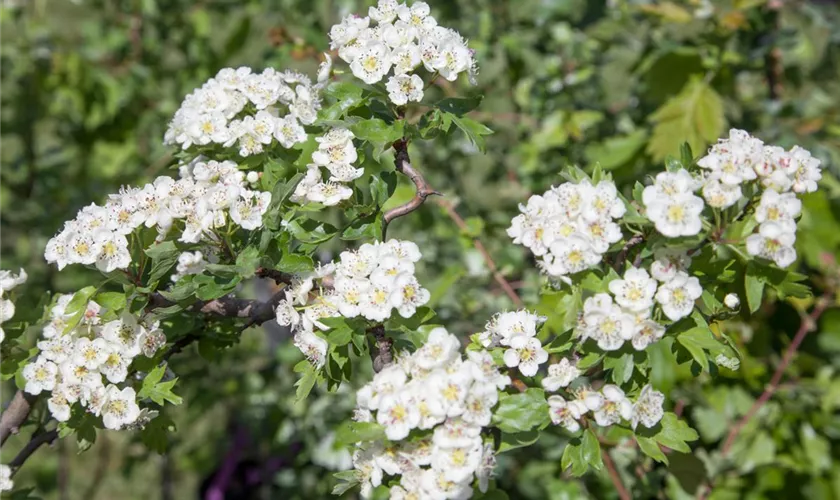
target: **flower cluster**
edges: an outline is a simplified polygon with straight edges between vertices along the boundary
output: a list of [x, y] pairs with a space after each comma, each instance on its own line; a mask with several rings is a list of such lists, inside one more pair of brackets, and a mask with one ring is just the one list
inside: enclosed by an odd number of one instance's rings
[[579, 421], [587, 413], [592, 412], [595, 422], [600, 426], [604, 427], [629, 421], [634, 430], [640, 422], [644, 427], [652, 428], [661, 420], [664, 414], [663, 405], [665, 396], [660, 392], [653, 390], [650, 385], [645, 386], [641, 391], [635, 402], [631, 402], [622, 389], [615, 385], [607, 384], [601, 388], [600, 392], [583, 385], [573, 392], [575, 398], [569, 400], [559, 395], [553, 395], [548, 398], [549, 414], [553, 424], [562, 426], [570, 432], [577, 432], [581, 427]]
[[603, 181], [594, 186], [588, 180], [577, 183], [564, 183], [551, 189], [542, 195], [532, 195], [526, 205], [520, 205], [521, 214], [516, 216], [507, 232], [516, 244], [521, 244], [530, 249], [533, 254], [540, 259], [538, 265], [550, 276], [560, 278], [588, 269], [598, 264], [611, 245], [622, 238], [621, 228], [613, 221], [624, 215], [626, 209], [623, 201], [618, 197], [615, 185], [612, 181]]
[[492, 348], [500, 346], [506, 347], [503, 356], [504, 364], [510, 368], [517, 368], [524, 376], [533, 376], [537, 373], [539, 366], [548, 360], [548, 353], [544, 350], [540, 340], [536, 338], [538, 326], [546, 319], [523, 310], [520, 311], [500, 313], [494, 316], [485, 326], [485, 331], [478, 335], [479, 342], [486, 348]]
[[161, 240], [179, 222], [178, 226], [181, 230], [180, 242], [197, 243], [203, 238], [215, 238], [214, 229], [226, 226], [229, 220], [250, 231], [262, 226], [262, 216], [268, 208], [271, 197], [269, 192], [252, 191], [246, 187], [244, 175], [232, 161], [219, 162], [200, 158], [180, 168], [180, 180], [163, 175], [141, 188], [124, 188], [117, 194], [111, 194], [104, 206], [93, 204], [83, 208], [73, 220], [66, 222], [62, 231], [48, 242], [45, 253], [46, 261], [57, 264], [59, 269], [74, 263], [93, 265], [104, 272], [127, 268], [131, 262], [128, 236], [139, 227], [156, 227]]
[[459, 339], [441, 327], [431, 330], [427, 342], [415, 352], [400, 356], [397, 362], [384, 368], [371, 382], [358, 391], [355, 420], [365, 422], [376, 422], [383, 426], [388, 441], [363, 442], [354, 454], [353, 462], [362, 486], [362, 496], [369, 497], [373, 487], [382, 485], [384, 475], [399, 476], [399, 484], [391, 488], [391, 498], [469, 498], [472, 494], [472, 483], [477, 478], [480, 491], [485, 491], [495, 463], [492, 443], [485, 444], [480, 436], [482, 427], [490, 424], [493, 408], [498, 401], [498, 391], [509, 385], [510, 379], [498, 371], [490, 354], [485, 351], [468, 351], [466, 360], [461, 357]]
[[758, 139], [741, 130], [732, 129], [727, 139], [721, 140], [710, 149], [709, 153], [698, 161], [699, 166], [709, 171], [704, 189], [704, 195], [711, 206], [723, 208], [733, 205], [741, 198], [741, 184], [756, 180], [764, 190], [755, 214], [756, 220], [760, 223], [758, 233], [750, 235], [745, 242], [749, 254], [771, 260], [781, 267], [788, 267], [796, 258], [794, 247], [796, 226], [795, 219], [801, 211], [801, 203], [795, 195], [815, 191], [821, 178], [820, 161], [803, 148], [795, 145], [789, 152], [778, 146], [768, 146]]
[[608, 286], [611, 294], [600, 293], [586, 299], [576, 332], [582, 340], [592, 338], [601, 349], [609, 351], [620, 349], [626, 340], [637, 350], [642, 350], [663, 337], [666, 328], [652, 318], [654, 304], [658, 303], [664, 315], [674, 322], [692, 313], [695, 301], [703, 293], [698, 278], [689, 275], [677, 266], [689, 258], [684, 255], [676, 255], [660, 252], [652, 267], [653, 277], [644, 269], [630, 267], [622, 278], [611, 281]]
[[472, 51], [468, 48], [466, 40], [455, 30], [438, 26], [437, 21], [430, 14], [430, 7], [424, 2], [414, 2], [412, 6], [392, 0], [379, 0], [378, 5], [369, 9], [369, 15], [365, 17], [350, 15], [330, 29], [331, 49], [338, 50], [339, 57], [349, 64], [353, 75], [370, 85], [382, 81], [393, 70], [386, 84], [391, 101], [399, 106], [411, 101], [419, 102], [423, 98], [424, 87], [422, 78], [413, 72], [422, 65], [429, 72], [451, 81], [455, 81], [460, 73], [467, 72], [472, 83], [477, 70]]
[[[235, 68], [224, 68], [202, 86], [186, 97], [177, 111], [164, 136], [164, 144], [178, 144], [185, 150], [194, 145], [202, 146], [213, 144], [229, 147], [236, 145], [240, 155], [244, 157], [260, 153], [275, 140], [285, 149], [306, 141], [307, 135], [302, 125], [314, 124], [320, 104], [318, 85], [314, 86], [307, 76], [293, 71], [278, 72], [270, 68], [258, 74], [247, 67]], [[281, 110], [288, 113], [281, 117]], [[323, 79], [328, 78], [329, 69]]]
[[[684, 169], [674, 172], [664, 172], [657, 175], [654, 184], [645, 188], [643, 198], [647, 217], [654, 222], [657, 231], [667, 237], [693, 236], [701, 231], [703, 223], [701, 216], [705, 204], [715, 209], [722, 210], [736, 205], [744, 196], [742, 187], [750, 183], [758, 190], [763, 190], [755, 216], [760, 225], [757, 233], [751, 235], [745, 240], [748, 254], [771, 260], [781, 267], [787, 267], [797, 258], [794, 247], [796, 226], [795, 219], [801, 211], [801, 204], [796, 195], [817, 190], [817, 181], [821, 178], [820, 161], [803, 148], [795, 146], [789, 151], [776, 146], [767, 146], [760, 140], [741, 130], [731, 129], [728, 137], [711, 147], [707, 155], [698, 160], [697, 164], [705, 174], [695, 177]], [[702, 188], [703, 200], [692, 193]]]
[[68, 310], [72, 295], [60, 295], [50, 312], [50, 321], [43, 329], [43, 339], [37, 343], [40, 353], [37, 359], [24, 367], [23, 376], [26, 381], [25, 392], [35, 395], [45, 391], [51, 392], [48, 402], [49, 411], [56, 420], [63, 422], [70, 418], [72, 406], [77, 403], [95, 416], [101, 416], [105, 427], [109, 429], [119, 429], [134, 423], [140, 414], [134, 389], [130, 387], [120, 388], [116, 385], [127, 381], [129, 366], [134, 358], [141, 355], [151, 358], [167, 341], [157, 322], [149, 323], [126, 312], [117, 319], [104, 321], [105, 310], [93, 301], [89, 301], [79, 316]]
[[11, 468], [7, 465], [0, 465], [0, 492], [5, 491], [11, 491], [13, 488], [13, 482], [11, 478]]
[[[326, 341], [314, 333], [316, 328], [322, 332], [330, 329], [320, 319], [331, 317], [355, 318], [360, 316], [371, 321], [382, 322], [390, 317], [394, 308], [403, 318], [411, 317], [419, 307], [429, 301], [430, 293], [421, 287], [415, 276], [415, 263], [420, 260], [421, 254], [416, 244], [409, 241], [390, 240], [384, 243], [365, 244], [355, 251], [345, 251], [340, 254], [340, 261], [321, 267], [317, 271], [298, 280], [276, 308], [276, 319], [282, 325], [290, 325], [295, 333], [295, 343], [313, 364], [319, 367], [324, 364], [327, 348]], [[313, 291], [316, 280], [323, 280], [330, 278], [331, 286], [326, 288], [322, 282], [317, 291]]]
[[[5, 270], [0, 270], [0, 325], [10, 320], [15, 315], [15, 305], [8, 297], [10, 291], [16, 287], [26, 282], [28, 275], [22, 268], [16, 276], [11, 271]], [[0, 343], [5, 339], [5, 333], [2, 327], [0, 326]]]
[[[317, 137], [318, 149], [312, 153], [312, 162], [308, 167], [306, 175], [297, 186], [291, 198], [293, 202], [303, 203], [308, 202], [317, 202], [327, 206], [333, 206], [353, 196], [353, 190], [344, 184], [351, 182], [363, 175], [363, 169], [354, 167], [353, 163], [357, 161], [358, 154], [353, 142], [354, 134], [349, 130], [342, 128], [333, 128], [321, 137]], [[327, 182], [323, 181], [321, 168], [325, 168], [330, 174]]]
[[668, 237], [692, 236], [698, 234], [702, 228], [701, 213], [704, 207], [703, 199], [693, 194], [701, 185], [687, 170], [681, 169], [675, 172], [661, 172], [656, 176], [654, 184], [644, 189], [642, 199], [646, 209], [647, 217], [652, 221], [659, 232]]

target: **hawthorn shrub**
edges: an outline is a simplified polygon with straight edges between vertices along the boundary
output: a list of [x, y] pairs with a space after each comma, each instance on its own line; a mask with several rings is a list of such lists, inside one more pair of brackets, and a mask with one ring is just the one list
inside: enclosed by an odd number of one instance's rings
[[[0, 272], [4, 406], [0, 424], [3, 453], [0, 487], [17, 499], [68, 487], [25, 474], [42, 446], [59, 442], [59, 477], [107, 438], [140, 445], [124, 469], [161, 454], [161, 495], [173, 495], [172, 470], [190, 468], [207, 474], [202, 496], [282, 494], [301, 499], [331, 494], [367, 498], [725, 498], [840, 494], [832, 444], [837, 440], [836, 314], [837, 181], [829, 168], [837, 158], [836, 101], [814, 81], [837, 66], [837, 40], [796, 30], [821, 15], [817, 6], [766, 4], [619, 4], [597, 9], [575, 4], [507, 7], [482, 1], [446, 5], [380, 0], [372, 7], [324, 15], [306, 41], [274, 32], [293, 57], [321, 59], [308, 73], [286, 65], [222, 66], [247, 41], [251, 20], [246, 15], [220, 49], [182, 47], [206, 61], [164, 116], [158, 109], [132, 125], [117, 125], [147, 96], [142, 75], [127, 89], [106, 72], [83, 84], [78, 61], [50, 69], [14, 65], [19, 83], [45, 73], [60, 98], [44, 113], [70, 119], [81, 151], [77, 161], [136, 162], [110, 145], [91, 146], [106, 130], [154, 132], [166, 154], [155, 168], [91, 192], [73, 218], [55, 219], [43, 240], [23, 240], [16, 263], [38, 263]], [[189, 21], [194, 39], [211, 38], [206, 10], [166, 17], [153, 1], [133, 18], [127, 48], [141, 62], [163, 52], [169, 24]], [[207, 455], [207, 439], [187, 440], [199, 423], [231, 441], [219, 464], [174, 464], [171, 457]], [[24, 154], [23, 198], [48, 190], [35, 152]], [[4, 223], [45, 217], [24, 205], [4, 207]], [[104, 108], [86, 106], [84, 94], [107, 89]], [[98, 473], [83, 494], [92, 497], [107, 479]], [[551, 17], [535, 33], [527, 12]], [[70, 459], [64, 449], [73, 440], [84, 454]], [[166, 80], [173, 70], [162, 63], [155, 74]], [[462, 218], [463, 204], [485, 215]], [[205, 423], [221, 411], [230, 424]], [[309, 44], [330, 50], [318, 57]], [[800, 105], [795, 93], [813, 94]], [[504, 66], [511, 81], [498, 81]]]

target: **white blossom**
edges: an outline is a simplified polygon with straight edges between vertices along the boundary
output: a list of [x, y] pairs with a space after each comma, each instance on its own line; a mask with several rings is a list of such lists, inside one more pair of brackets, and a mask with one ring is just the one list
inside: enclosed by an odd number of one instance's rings
[[702, 287], [700, 286], [698, 278], [689, 275], [679, 270], [673, 279], [667, 282], [662, 284], [657, 291], [655, 298], [662, 308], [663, 313], [672, 321], [676, 321], [691, 314], [693, 310], [695, 301], [702, 295]]

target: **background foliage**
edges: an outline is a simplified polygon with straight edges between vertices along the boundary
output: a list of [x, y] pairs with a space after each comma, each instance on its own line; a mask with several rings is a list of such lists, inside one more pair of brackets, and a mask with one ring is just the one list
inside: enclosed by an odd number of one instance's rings
[[[558, 181], [563, 166], [575, 164], [590, 170], [598, 161], [622, 186], [658, 170], [685, 140], [698, 153], [733, 125], [781, 147], [801, 144], [823, 160], [822, 190], [807, 196], [797, 244], [801, 268], [817, 294], [835, 287], [840, 236], [840, 13], [835, 2], [728, 1], [632, 2], [460, 0], [432, 3], [434, 15], [470, 38], [481, 66], [478, 88], [461, 90], [485, 97], [480, 110], [471, 115], [495, 131], [483, 155], [463, 137], [412, 151], [412, 160], [444, 198], [393, 224], [388, 236], [417, 240], [425, 257], [417, 276], [432, 293], [432, 306], [452, 333], [476, 333], [493, 312], [516, 307], [495, 280], [482, 252], [486, 252], [525, 302], [556, 321], [564, 321], [562, 307], [548, 295], [537, 301], [540, 279], [527, 251], [512, 245], [504, 232], [520, 201]], [[330, 26], [366, 2], [334, 0], [191, 1], [129, 0], [97, 1], [33, 0], [4, 3], [2, 10], [2, 186], [0, 190], [2, 269], [25, 267], [31, 276], [17, 305], [20, 319], [37, 319], [43, 289], [69, 293], [86, 284], [86, 271], [74, 266], [57, 275], [41, 258], [47, 239], [81, 207], [125, 184], [139, 184], [166, 171], [175, 161], [160, 142], [167, 123], [183, 96], [224, 66], [294, 68], [313, 74]], [[179, 431], [161, 456], [135, 444], [127, 433], [103, 433], [90, 450], [78, 457], [72, 441], [41, 452], [15, 477], [49, 498], [141, 498], [194, 498], [233, 451], [243, 449], [227, 498], [326, 498], [334, 483], [329, 471], [347, 468], [349, 456], [331, 450], [330, 429], [352, 410], [352, 398], [319, 390], [307, 402], [295, 404], [293, 387], [299, 354], [277, 326], [249, 332], [221, 357], [199, 347], [171, 360], [183, 382], [180, 394], [188, 403], [172, 416]], [[718, 325], [733, 337], [743, 357], [740, 370], [694, 376], [689, 362], [678, 363], [663, 344], [653, 384], [701, 436], [690, 454], [671, 451], [667, 470], [628, 446], [607, 446], [626, 484], [636, 498], [691, 498], [708, 473], [722, 473], [710, 498], [840, 498], [840, 308], [830, 309], [804, 343], [779, 391], [745, 427], [725, 460], [719, 456], [723, 438], [763, 390], [813, 299], [779, 299], [772, 291], [749, 322], [737, 318]], [[542, 438], [539, 445], [500, 456], [499, 485], [513, 498], [616, 498], [605, 471], [576, 479], [561, 470], [563, 443]], [[393, 204], [412, 197], [412, 185], [399, 186]], [[432, 90], [442, 97], [455, 91], [444, 85]]]

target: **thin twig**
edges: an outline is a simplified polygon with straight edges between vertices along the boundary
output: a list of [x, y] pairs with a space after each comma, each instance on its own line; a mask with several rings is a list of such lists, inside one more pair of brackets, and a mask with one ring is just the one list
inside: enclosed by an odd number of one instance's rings
[[395, 166], [397, 170], [409, 177], [414, 184], [416, 189], [415, 196], [408, 202], [400, 206], [390, 209], [384, 215], [383, 222], [384, 228], [394, 219], [408, 214], [418, 209], [425, 201], [428, 196], [442, 194], [431, 188], [420, 172], [412, 167], [408, 149], [408, 141], [404, 138], [396, 141], [393, 145], [395, 152]]
[[608, 450], [602, 449], [602, 458], [612, 482], [621, 500], [633, 500], [623, 483], [616, 467], [610, 455]]
[[[482, 256], [486, 264], [490, 270], [495, 280], [505, 292], [518, 308], [524, 307], [524, 303], [510, 284], [499, 271], [497, 266], [484, 245], [478, 238], [473, 238], [473, 244]], [[447, 214], [455, 223], [461, 231], [468, 231], [469, 228], [464, 220], [455, 210], [451, 203], [446, 200], [438, 200], [438, 204], [446, 210]]]
[[[764, 391], [747, 412], [735, 425], [730, 431], [721, 449], [721, 458], [725, 458], [730, 453], [731, 449], [742, 430], [754, 417], [779, 388], [781, 380], [807, 334], [816, 329], [817, 321], [831, 304], [833, 299], [833, 292], [827, 292], [817, 300], [817, 302], [810, 314], [803, 316], [799, 328], [790, 344], [786, 350], [781, 361]], [[701, 488], [697, 496], [699, 500], [704, 500], [711, 492], [715, 484], [711, 480]]]

